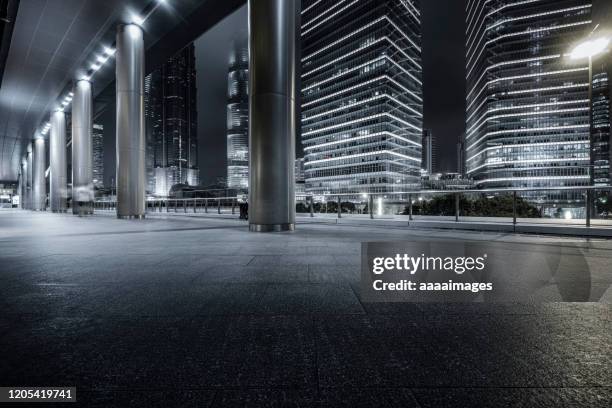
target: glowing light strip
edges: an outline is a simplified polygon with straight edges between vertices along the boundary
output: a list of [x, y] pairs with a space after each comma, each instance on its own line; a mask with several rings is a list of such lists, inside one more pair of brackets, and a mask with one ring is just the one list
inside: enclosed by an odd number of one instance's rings
[[587, 128], [591, 127], [588, 124], [584, 125], [573, 125], [550, 127], [536, 128], [516, 129], [512, 129], [499, 131], [489, 132], [484, 135], [476, 141], [467, 147], [466, 151], [474, 148], [481, 140], [491, 136], [499, 135], [503, 134], [526, 133], [530, 133], [550, 131]]
[[466, 21], [467, 21], [466, 28], [466, 34], [469, 34], [470, 32], [477, 31], [477, 28], [472, 26], [473, 23], [479, 21], [486, 6], [491, 0], [486, 0], [481, 6], [478, 10], [480, 12], [476, 15], [475, 13], [470, 16], [469, 12]]
[[[315, 68], [301, 75], [303, 79], [304, 78], [339, 61], [345, 58], [360, 52], [374, 45], [386, 40], [392, 45], [409, 60], [415, 64], [419, 69], [420, 67], [418, 63], [407, 54], [394, 42], [387, 36], [382, 37], [377, 39], [350, 51], [347, 53]], [[418, 81], [418, 79], [411, 75], [412, 78]]]
[[522, 164], [545, 163], [556, 163], [570, 161], [591, 161], [587, 156], [583, 158], [569, 158], [547, 159], [534, 159], [522, 160], [502, 161], [491, 163], [486, 163], [469, 170], [466, 172], [471, 173], [481, 169], [485, 167], [500, 166], [512, 164]]
[[304, 14], [321, 2], [323, 0], [316, 0], [313, 4], [307, 7], [301, 11], [302, 16]]
[[517, 177], [491, 178], [483, 180], [475, 181], [475, 184], [482, 184], [490, 182], [507, 181], [511, 181], [520, 180], [518, 181], [527, 180], [556, 180], [579, 179], [588, 179], [591, 177], [587, 175], [585, 176], [539, 176]]
[[500, 82], [519, 79], [533, 78], [540, 77], [544, 77], [575, 72], [588, 71], [588, 67], [584, 68], [579, 68], [561, 70], [544, 72], [506, 77], [494, 79], [486, 83], [468, 105], [467, 108], [468, 109], [477, 101], [480, 96], [489, 86]]
[[314, 115], [306, 117], [302, 119], [303, 122], [312, 120], [317, 118], [323, 116], [340, 111], [364, 104], [373, 101], [381, 99], [389, 99], [395, 102], [403, 107], [412, 111], [419, 117], [422, 117], [422, 114], [411, 107], [399, 101], [390, 95], [386, 94], [381, 94], [347, 105], [343, 106], [327, 111]]
[[339, 6], [347, 0], [336, 0], [336, 2], [330, 7], [321, 13], [314, 17], [309, 21], [303, 24], [301, 27], [302, 30], [308, 26], [309, 25], [313, 23], [321, 17], [331, 11], [335, 8]]
[[422, 98], [417, 95], [413, 92], [409, 90], [399, 83], [392, 78], [387, 75], [383, 75], [378, 77], [358, 84], [341, 90], [312, 101], [302, 104], [302, 108], [304, 108], [311, 105], [322, 101], [326, 99], [332, 98], [339, 95], [370, 84], [381, 80], [386, 79], [395, 84], [418, 100], [422, 102]]
[[[478, 29], [482, 28], [487, 18], [496, 13], [506, 8], [512, 7], [525, 4], [536, 2], [542, 0], [529, 0], [525, 1], [521, 1], [514, 3], [505, 5], [493, 10], [487, 14], [480, 20], [480, 24], [478, 27]], [[480, 44], [487, 30], [483, 30], [477, 42], [475, 42], [473, 38], [471, 42], [470, 40], [475, 33], [479, 30], [469, 30], [469, 26], [465, 33], [469, 35], [468, 36], [467, 47], [468, 51], [475, 45]], [[479, 16], [482, 15], [482, 11], [484, 11], [486, 4], [490, 2], [490, 0], [486, 0], [483, 6], [480, 11]]]
[[591, 4], [576, 6], [563, 9], [558, 9], [551, 11], [522, 16], [511, 18], [503, 19], [487, 27], [485, 31], [488, 31], [505, 23], [514, 21], [518, 21], [541, 17], [551, 15], [588, 8], [591, 8]]
[[382, 16], [377, 19], [354, 31], [318, 50], [302, 58], [301, 61], [303, 62], [309, 59], [346, 40], [347, 39], [352, 37], [364, 30], [378, 23], [383, 20], [388, 19], [387, 16]]
[[422, 129], [403, 120], [398, 118], [395, 116], [388, 113], [381, 113], [362, 118], [357, 119], [327, 127], [306, 132], [301, 133], [304, 136], [320, 133], [339, 128], [352, 124], [363, 122], [369, 120], [374, 119], [385, 116], [404, 124], [418, 131], [422, 131]]
[[387, 60], [395, 65], [408, 75], [412, 77], [413, 75], [407, 71], [402, 67], [393, 61], [389, 56], [383, 55], [359, 65], [351, 69], [341, 72], [326, 79], [313, 84], [303, 88], [303, 92], [308, 90], [337, 79], [349, 73], [353, 72], [382, 60]]
[[[411, 1], [407, 0], [401, 0], [400, 2], [412, 16], [416, 21], [420, 23], [420, 13], [412, 3]], [[408, 6], [408, 5], [414, 9], [414, 13]]]
[[518, 36], [531, 34], [544, 31], [550, 31], [562, 29], [581, 25], [590, 24], [592, 23], [592, 19], [583, 21], [556, 26], [551, 26], [542, 28], [534, 29], [530, 29], [523, 31], [515, 33], [510, 33], [499, 36], [488, 41], [485, 44], [482, 48], [476, 59], [468, 58], [468, 68], [471, 64], [471, 67], [468, 72], [468, 78], [471, 73], [475, 67], [476, 62], [487, 46], [502, 39], [507, 38]]
[[358, 2], [360, 0], [354, 0], [354, 1], [345, 6], [322, 20], [318, 23], [306, 30], [302, 30], [302, 36], [306, 35], [307, 34], [321, 25], [328, 21], [334, 17], [352, 6]]
[[[506, 92], [501, 94], [502, 96], [509, 95], [521, 94], [535, 92], [543, 92], [556, 90], [563, 89], [577, 88], [584, 87], [588, 87], [588, 83], [584, 84], [577, 84], [552, 87], [533, 89]], [[471, 121], [472, 117], [478, 113], [480, 108], [489, 101], [485, 97], [481, 103], [467, 118], [467, 122]], [[490, 96], [497, 96], [494, 94]]]
[[503, 94], [504, 95], [512, 95], [528, 93], [539, 92], [544, 92], [553, 90], [566, 89], [584, 87], [588, 87], [589, 83], [582, 83], [584, 84], [562, 85], [564, 86], [548, 87], [535, 89], [531, 89], [515, 91], [510, 91]]
[[393, 155], [405, 159], [415, 161], [420, 163], [422, 158], [418, 158], [406, 155], [401, 154], [393, 151], [387, 150], [379, 150], [377, 151], [369, 152], [343, 156], [336, 157], [309, 161], [305, 162], [305, 166], [309, 166], [320, 163], [349, 159], [368, 156], [386, 154]]
[[487, 118], [483, 121], [474, 129], [470, 129], [466, 137], [466, 140], [473, 136], [474, 133], [483, 125], [487, 122], [491, 120], [502, 118], [512, 117], [535, 116], [550, 114], [564, 113], [584, 111], [589, 111], [589, 107], [581, 107], [583, 108], [567, 109], [562, 109], [546, 111], [537, 111], [517, 113], [510, 114], [498, 115]]
[[478, 80], [474, 84], [470, 91], [466, 97], [466, 100], [468, 100], [473, 92], [474, 92], [477, 86], [483, 78], [484, 78], [488, 71], [495, 69], [502, 66], [518, 64], [528, 62], [542, 61], [551, 59], [560, 58], [563, 56], [560, 54], [555, 54], [555, 55], [525, 59], [503, 62], [499, 63], [486, 67], [484, 71]]
[[311, 150], [315, 149], [322, 148], [334, 145], [339, 144], [362, 140], [378, 136], [389, 136], [414, 145], [421, 147], [422, 145], [409, 139], [402, 137], [387, 131], [383, 131], [365, 135], [358, 136], [336, 141], [319, 144], [317, 144], [310, 146], [305, 146], [303, 150]]
[[490, 150], [504, 149], [509, 148], [516, 148], [545, 146], [568, 145], [575, 145], [573, 144], [588, 146], [588, 142], [584, 141], [562, 141], [558, 142], [541, 142], [521, 144], [512, 144], [488, 147], [482, 150], [467, 158], [465, 162], [470, 161], [475, 159], [479, 156]]

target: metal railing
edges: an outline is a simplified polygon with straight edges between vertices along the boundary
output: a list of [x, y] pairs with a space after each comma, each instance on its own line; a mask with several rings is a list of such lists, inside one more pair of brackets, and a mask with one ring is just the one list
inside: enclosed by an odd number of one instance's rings
[[[454, 213], [450, 216], [455, 222], [467, 221], [471, 218], [510, 219], [515, 228], [521, 218], [518, 209], [518, 204], [526, 202], [533, 206], [540, 205], [551, 205], [552, 200], [544, 204], [528, 197], [536, 192], [544, 196], [554, 193], [574, 193], [575, 197], [581, 196], [581, 203], [559, 200], [558, 205], [584, 209], [584, 226], [590, 227], [594, 218], [594, 197], [597, 192], [610, 194], [612, 186], [572, 186], [570, 187], [537, 187], [441, 190], [414, 190], [386, 193], [296, 194], [296, 201], [302, 210], [300, 213], [314, 218], [316, 214], [324, 214], [329, 217], [331, 207], [335, 218], [357, 214], [366, 215], [371, 219], [403, 215], [410, 221], [420, 219], [442, 219], [441, 215], [416, 213], [414, 208], [422, 208], [419, 204], [437, 196], [454, 197]], [[147, 213], [211, 213], [236, 215], [241, 196], [228, 196], [226, 197], [191, 198], [148, 198], [147, 203]], [[482, 199], [506, 196], [512, 197], [511, 216], [462, 214], [462, 199], [475, 195]], [[95, 210], [116, 210], [116, 201], [107, 197], [96, 200]], [[539, 214], [539, 217], [531, 217], [531, 223], [540, 218], [556, 219]], [[394, 211], [381, 211], [381, 206], [394, 207]], [[574, 224], [583, 218], [575, 218], [570, 221]], [[347, 206], [355, 209], [348, 211]], [[450, 215], [445, 214], [446, 221]]]

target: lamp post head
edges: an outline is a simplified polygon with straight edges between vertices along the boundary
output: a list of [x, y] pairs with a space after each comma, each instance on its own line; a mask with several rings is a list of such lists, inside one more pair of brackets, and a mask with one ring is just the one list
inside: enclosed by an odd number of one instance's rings
[[573, 59], [577, 59], [590, 58], [595, 56], [605, 51], [610, 44], [610, 38], [598, 38], [596, 39], [588, 40], [583, 42], [579, 44], [571, 51], [570, 56]]

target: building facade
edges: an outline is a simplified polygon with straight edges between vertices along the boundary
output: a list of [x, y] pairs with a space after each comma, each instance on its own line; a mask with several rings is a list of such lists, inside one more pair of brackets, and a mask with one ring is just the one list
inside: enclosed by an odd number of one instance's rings
[[437, 141], [435, 137], [430, 129], [423, 129], [422, 152], [422, 169], [426, 171], [430, 175], [438, 172], [438, 148]]
[[608, 61], [604, 60], [594, 66], [592, 104], [591, 152], [592, 156], [593, 176], [593, 185], [598, 186], [611, 186], [611, 167], [610, 165], [612, 152], [610, 148], [611, 124], [611, 100], [610, 83]]
[[147, 124], [147, 138], [148, 142], [147, 159], [147, 188], [156, 195], [167, 196], [173, 186], [177, 184], [199, 185], [199, 172], [197, 156], [197, 99], [195, 57], [193, 42], [171, 58], [162, 66], [151, 73], [145, 80], [145, 116]]
[[301, 137], [304, 149], [306, 186], [307, 192], [315, 194], [393, 192], [404, 191], [419, 187], [422, 149], [422, 82], [420, 2], [415, 0], [370, 0], [343, 2], [332, 0], [305, 0], [302, 4], [302, 63], [301, 67], [302, 111]]
[[92, 141], [93, 163], [92, 161], [93, 183], [94, 187], [99, 189], [104, 187], [104, 127], [102, 124], [94, 123], [92, 131]]
[[[588, 60], [570, 60], [568, 53], [575, 42], [588, 36], [592, 28], [592, 0], [542, 0], [538, 1], [470, 0], [467, 6], [467, 128], [465, 143], [467, 176], [473, 177], [476, 187], [539, 187], [578, 186], [590, 184], [589, 139]], [[575, 193], [541, 193], [538, 199], [545, 201], [568, 202], [581, 200]]]
[[462, 176], [465, 176], [466, 172], [465, 165], [465, 133], [462, 133], [458, 138], [456, 147], [457, 165], [457, 173]]
[[228, 83], [227, 128], [227, 187], [235, 189], [248, 189], [249, 148], [248, 144], [249, 112], [248, 82], [249, 72], [249, 57], [247, 40], [232, 42], [229, 61]]

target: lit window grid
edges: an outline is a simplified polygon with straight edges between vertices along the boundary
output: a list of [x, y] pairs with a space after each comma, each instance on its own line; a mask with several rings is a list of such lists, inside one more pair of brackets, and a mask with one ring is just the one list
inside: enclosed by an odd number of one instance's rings
[[[534, 120], [527, 118], [534, 112], [529, 110], [519, 111], [517, 116], [510, 115], [505, 117], [492, 119], [491, 110], [492, 103], [488, 101], [489, 94], [495, 91], [489, 89], [494, 87], [486, 87], [485, 97], [477, 98], [473, 98], [474, 104], [479, 103], [478, 107], [471, 112], [471, 121], [468, 121], [469, 137], [475, 136], [482, 138], [483, 134], [488, 135], [481, 142], [476, 154], [468, 158], [468, 166], [473, 173], [479, 166], [483, 166], [483, 158], [488, 155], [482, 154], [480, 149], [495, 149], [487, 145], [490, 143], [494, 144], [513, 143], [513, 138], [507, 138], [500, 140], [494, 137], [490, 137], [490, 133], [502, 129], [514, 129], [526, 127], [540, 127], [544, 122], [553, 123], [557, 120], [562, 124], [581, 124], [588, 123], [588, 110], [585, 111], [585, 105], [589, 105], [587, 100], [584, 104], [586, 86], [581, 89], [574, 89], [572, 92], [575, 96], [576, 101], [583, 101], [582, 106], [574, 104], [571, 106], [576, 108], [576, 112], [567, 111], [563, 112], [555, 113], [552, 118], [536, 114], [533, 116], [538, 118]], [[536, 75], [533, 77], [538, 78], [538, 86], [534, 87], [530, 81], [522, 85], [522, 90], [520, 85], [516, 88], [519, 92], [512, 93], [513, 98], [508, 98], [509, 103], [514, 104], [517, 95], [521, 100], [520, 104], [527, 104], [526, 98], [522, 98], [522, 94], [529, 98], [528, 88], [547, 88], [541, 85], [541, 79]], [[484, 80], [491, 81], [492, 78], [497, 79], [501, 76], [514, 76], [517, 72], [521, 72], [520, 66], [512, 65], [512, 70], [496, 69], [497, 77], [487, 75], [489, 70], [485, 67], [477, 82]], [[510, 181], [520, 183], [517, 178], [501, 177], [494, 177], [494, 172], [476, 172], [476, 177], [484, 179], [479, 181], [480, 184], [484, 183], [490, 185], [495, 185], [493, 181], [489, 182], [483, 181], [488, 179], [506, 183]], [[588, 141], [588, 131], [570, 135], [573, 138], [583, 142]], [[559, 164], [564, 165], [563, 152], [559, 152], [559, 157], [553, 157], [549, 160], [556, 160]], [[581, 146], [587, 146], [580, 154], [584, 156], [588, 156], [588, 143], [582, 143]], [[549, 170], [561, 175], [566, 170], [553, 168]], [[558, 80], [563, 84], [574, 81], [565, 77]], [[522, 139], [532, 139], [537, 138], [538, 132], [533, 135], [527, 135]], [[526, 61], [524, 74], [530, 75], [528, 61]], [[534, 98], [535, 105], [540, 101], [545, 100], [545, 98]], [[505, 162], [513, 160], [513, 156], [511, 155], [505, 158]], [[550, 135], [553, 139], [560, 136], [555, 132]], [[583, 183], [585, 178], [580, 178], [578, 182]], [[573, 100], [563, 102], [571, 104]], [[553, 93], [555, 90], [543, 91]], [[584, 173], [585, 169], [583, 167], [580, 171]], [[471, 89], [477, 89], [474, 84]], [[499, 45], [495, 50], [499, 50]], [[585, 82], [583, 77], [581, 82]], [[478, 156], [478, 160], [473, 159]], [[502, 95], [501, 100], [505, 99]]]
[[[420, 162], [420, 139], [422, 110], [421, 99], [420, 83], [411, 79], [410, 60], [387, 61], [397, 55], [379, 57], [388, 50], [378, 49], [373, 53], [349, 60], [344, 68], [336, 66], [335, 79], [330, 81], [330, 74], [324, 68], [322, 74], [303, 82], [303, 117], [315, 116], [314, 125], [304, 126], [302, 134], [306, 152], [306, 165], [310, 161], [316, 165], [314, 169], [306, 167], [307, 178], [323, 171], [327, 176], [317, 178], [319, 184], [327, 177], [328, 183], [317, 191], [324, 193], [330, 191], [330, 186], [338, 185], [338, 179], [343, 178], [350, 181], [349, 185], [354, 184], [355, 177], [372, 173], [372, 166], [384, 166], [399, 160], [402, 177], [395, 175], [394, 184], [379, 180], [373, 185], [359, 184], [358, 189], [368, 191], [385, 191], [392, 184], [394, 192], [403, 189], [406, 183], [418, 185], [419, 172], [417, 166], [411, 165], [410, 161]], [[388, 88], [390, 82], [401, 86], [396, 88], [398, 104], [388, 100], [384, 103], [363, 105], [358, 101], [378, 96], [373, 102], [386, 100], [375, 93], [382, 85]], [[380, 123], [369, 123], [381, 117], [359, 120], [384, 113], [392, 111], [397, 119], [393, 126], [387, 120]], [[349, 164], [337, 164], [352, 159], [344, 157], [325, 162], [340, 149], [343, 155], [365, 155], [353, 157], [360, 162]], [[364, 132], [377, 133], [376, 128], [379, 132], [396, 133], [399, 137], [384, 141]], [[366, 155], [375, 158], [377, 153], [378, 157], [374, 164], [361, 162]], [[401, 157], [380, 154], [385, 148], [390, 148]], [[410, 128], [406, 123], [413, 124], [413, 135], [408, 136], [403, 128]], [[356, 95], [346, 88], [365, 89]], [[364, 38], [366, 44], [374, 47], [380, 44], [367, 44], [368, 38]], [[392, 74], [386, 77], [392, 81], [384, 81], [386, 73]], [[421, 57], [415, 53], [415, 61]], [[398, 179], [401, 187], [396, 189]], [[307, 188], [313, 187], [307, 181]], [[395, 67], [395, 72], [391, 72], [391, 67]], [[364, 81], [372, 81], [364, 86]], [[363, 150], [372, 150], [371, 154]]]

